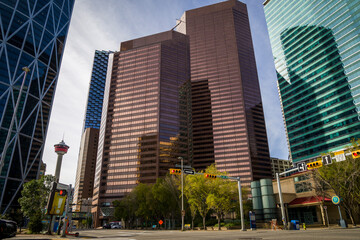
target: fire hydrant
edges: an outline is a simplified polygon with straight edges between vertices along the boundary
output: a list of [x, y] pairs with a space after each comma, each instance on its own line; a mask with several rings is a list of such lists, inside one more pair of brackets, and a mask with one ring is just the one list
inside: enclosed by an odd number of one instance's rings
[[307, 224], [303, 223], [303, 229], [306, 230], [306, 225]]

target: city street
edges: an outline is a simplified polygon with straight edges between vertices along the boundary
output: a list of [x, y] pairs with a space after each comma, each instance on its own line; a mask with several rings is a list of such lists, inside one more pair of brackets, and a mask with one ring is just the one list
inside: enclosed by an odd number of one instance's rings
[[[60, 239], [103, 239], [111, 240], [115, 239], [126, 240], [138, 240], [147, 239], [151, 240], [166, 239], [187, 240], [192, 239], [223, 239], [246, 240], [275, 240], [279, 239], [304, 240], [320, 240], [324, 239], [329, 240], [344, 240], [348, 239], [349, 240], [360, 239], [360, 228], [351, 228], [349, 229], [316, 229], [293, 231], [273, 231], [261, 229], [261, 230], [243, 232], [238, 230], [218, 231], [190, 231], [180, 232], [182, 231], [160, 230], [121, 230], [115, 229], [95, 230], [79, 231], [81, 237], [77, 238], [73, 237], [61, 238]], [[13, 239], [59, 239], [55, 236], [50, 237], [45, 235], [43, 236], [39, 235], [35, 236], [27, 235], [19, 235]]]

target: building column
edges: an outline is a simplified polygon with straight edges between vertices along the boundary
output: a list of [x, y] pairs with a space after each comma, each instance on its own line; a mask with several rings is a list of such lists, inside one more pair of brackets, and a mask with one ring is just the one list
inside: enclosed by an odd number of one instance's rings
[[323, 225], [326, 226], [325, 215], [324, 210], [322, 202], [319, 206], [320, 206], [320, 208], [322, 220]]

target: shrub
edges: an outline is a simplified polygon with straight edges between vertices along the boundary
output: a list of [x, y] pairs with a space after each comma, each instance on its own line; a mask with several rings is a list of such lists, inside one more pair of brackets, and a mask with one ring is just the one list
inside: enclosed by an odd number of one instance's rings
[[43, 227], [42, 219], [41, 215], [37, 214], [30, 218], [30, 219], [28, 227], [29, 227], [30, 233], [40, 233], [42, 231]]

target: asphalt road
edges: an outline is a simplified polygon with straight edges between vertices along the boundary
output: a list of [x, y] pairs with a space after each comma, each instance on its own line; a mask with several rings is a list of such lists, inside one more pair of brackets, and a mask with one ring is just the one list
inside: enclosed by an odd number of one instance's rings
[[[163, 230], [123, 230], [115, 229], [95, 230], [79, 231], [80, 235], [80, 238], [75, 238], [67, 235], [67, 239], [82, 239], [129, 240], [159, 240], [163, 239], [180, 240], [200, 239], [209, 240], [231, 239], [236, 240], [297, 240], [360, 240], [360, 228], [352, 228], [350, 229], [314, 229], [294, 231], [280, 231], [260, 230], [243, 232], [239, 230], [211, 231], [187, 231], [183, 232], [179, 231]], [[39, 235], [35, 236], [27, 235], [17, 235], [14, 239], [60, 239], [55, 236], [50, 237], [45, 235]]]

